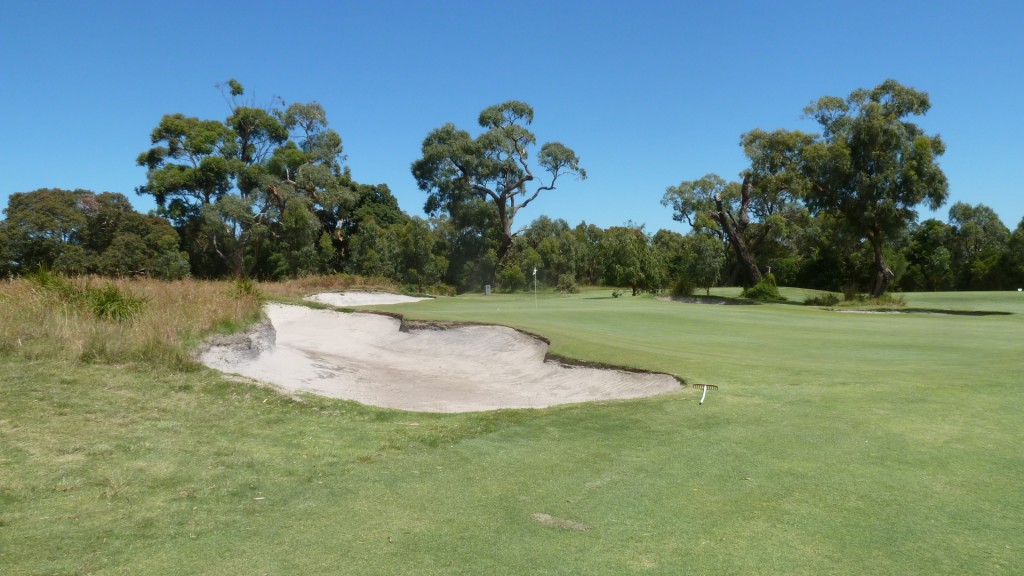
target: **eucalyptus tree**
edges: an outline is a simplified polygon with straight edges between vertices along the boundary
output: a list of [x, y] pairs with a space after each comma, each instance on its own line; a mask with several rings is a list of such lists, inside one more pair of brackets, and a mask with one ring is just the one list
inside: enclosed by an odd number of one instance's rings
[[534, 220], [517, 238], [535, 252], [540, 261], [538, 268], [538, 279], [544, 285], [554, 286], [563, 275], [569, 274], [576, 279], [580, 265], [580, 257], [581, 247], [567, 222], [563, 219], [553, 219], [542, 215]]
[[995, 289], [1001, 287], [999, 262], [1010, 237], [1010, 231], [1003, 223], [993, 209], [983, 204], [973, 206], [963, 202], [957, 202], [952, 205], [949, 211], [949, 223], [952, 230], [951, 252], [958, 288], [969, 290]]
[[607, 228], [601, 241], [599, 252], [604, 263], [604, 279], [606, 284], [614, 286], [629, 286], [634, 296], [642, 292], [654, 292], [664, 287], [667, 280], [664, 276], [664, 266], [657, 250], [641, 226], [627, 225]]
[[[166, 114], [150, 135], [153, 147], [139, 155], [136, 163], [147, 168], [147, 182], [136, 192], [154, 196], [160, 213], [172, 220], [185, 239], [194, 264], [202, 275], [215, 275], [225, 272], [241, 276], [259, 267], [280, 250], [300, 250], [317, 245], [334, 249], [338, 212], [349, 197], [350, 177], [343, 164], [341, 136], [329, 128], [323, 107], [316, 103], [286, 105], [280, 100], [265, 108], [242, 102], [244, 87], [233, 79], [224, 86], [231, 111], [225, 121], [205, 120], [180, 114]], [[292, 268], [302, 259], [291, 256], [277, 260], [294, 262], [284, 270], [294, 273], [303, 271]]]
[[923, 203], [933, 210], [945, 203], [948, 192], [947, 180], [937, 161], [946, 148], [939, 135], [930, 135], [906, 118], [924, 115], [931, 107], [927, 93], [904, 86], [893, 80], [887, 80], [874, 88], [854, 90], [846, 99], [830, 96], [823, 97], [805, 108], [805, 113], [819, 123], [824, 132], [812, 143], [802, 148], [801, 169], [810, 182], [806, 199], [812, 211], [835, 214], [851, 232], [866, 239], [875, 257], [871, 295], [877, 297], [884, 293], [895, 275], [885, 261], [885, 247], [888, 239], [906, 229], [917, 217], [916, 207]]
[[1007, 287], [1011, 289], [1024, 287], [1024, 218], [1022, 218], [1015, 229], [1011, 234], [1007, 242], [1007, 246], [1001, 259], [1001, 267], [1005, 273]]
[[729, 182], [716, 174], [708, 174], [698, 180], [688, 181], [667, 188], [661, 204], [673, 208], [673, 219], [689, 224], [694, 231], [713, 234], [731, 247], [742, 271], [744, 283], [754, 285], [761, 281], [762, 269], [770, 258], [778, 255], [780, 245], [785, 244], [789, 225], [801, 211], [799, 203], [806, 189], [806, 181], [798, 169], [799, 154], [803, 147], [812, 140], [812, 136], [798, 131], [777, 130], [772, 132], [754, 130], [741, 136], [741, 145], [751, 165], [741, 173], [742, 183]]
[[187, 256], [179, 250], [179, 237], [166, 220], [155, 216], [139, 214], [122, 194], [109, 192], [97, 193], [86, 190], [41, 189], [30, 192], [12, 194], [5, 212], [7, 219], [0, 222], [0, 274], [18, 274], [44, 268], [71, 275], [94, 273], [115, 276], [143, 275], [168, 279], [181, 278], [189, 273]]
[[714, 287], [720, 282], [722, 275], [722, 268], [726, 259], [726, 250], [722, 242], [715, 238], [707, 235], [692, 233], [683, 237], [683, 268], [682, 272], [688, 283], [694, 287], [704, 289], [706, 295], [710, 296], [710, 289]]
[[41, 267], [52, 268], [60, 255], [71, 245], [80, 243], [81, 234], [87, 224], [87, 219], [80, 206], [81, 199], [90, 192], [83, 190], [40, 189], [32, 192], [20, 192], [11, 194], [4, 212], [6, 218], [0, 222], [0, 272], [6, 274], [21, 274]]
[[568, 242], [573, 246], [572, 250], [576, 280], [582, 284], [597, 285], [601, 280], [604, 273], [604, 266], [601, 253], [601, 246], [606, 235], [606, 231], [595, 224], [589, 224], [585, 220], [572, 229]]
[[509, 101], [486, 108], [479, 114], [478, 123], [485, 130], [475, 138], [450, 123], [431, 131], [423, 141], [421, 158], [412, 163], [412, 172], [420, 189], [428, 194], [424, 211], [435, 216], [444, 211], [454, 215], [462, 204], [478, 201], [491, 202], [495, 208], [499, 230], [499, 240], [495, 258], [500, 262], [511, 249], [514, 237], [513, 224], [516, 214], [531, 203], [544, 191], [554, 190], [560, 178], [569, 174], [585, 180], [586, 174], [573, 150], [558, 142], [545, 143], [540, 148], [535, 165], [531, 165], [529, 154], [536, 144], [536, 137], [527, 127], [533, 123], [534, 111], [528, 104], [518, 101]]
[[912, 227], [908, 257], [908, 270], [899, 281], [899, 288], [908, 291], [943, 291], [956, 289], [951, 248], [954, 231], [952, 226], [935, 219], [928, 219]]

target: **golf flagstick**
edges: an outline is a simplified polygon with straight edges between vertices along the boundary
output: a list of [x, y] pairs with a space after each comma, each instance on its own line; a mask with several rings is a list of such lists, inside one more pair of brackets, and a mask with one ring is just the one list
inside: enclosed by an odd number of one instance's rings
[[536, 310], [538, 306], [537, 301], [537, 269], [535, 266], [533, 269], [533, 274], [535, 293], [535, 308]]

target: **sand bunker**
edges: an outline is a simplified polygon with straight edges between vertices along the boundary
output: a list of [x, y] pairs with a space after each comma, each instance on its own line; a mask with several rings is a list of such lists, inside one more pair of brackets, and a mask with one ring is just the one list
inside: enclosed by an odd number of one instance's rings
[[384, 305], [415, 302], [430, 299], [419, 297], [413, 297], [382, 292], [372, 292], [353, 291], [342, 293], [324, 293], [312, 295], [306, 299], [339, 307], [345, 307], [367, 305]]
[[[563, 365], [545, 361], [546, 342], [503, 326], [459, 326], [441, 329], [426, 328], [401, 331], [401, 320], [378, 314], [337, 312], [290, 305], [268, 304], [264, 310], [270, 322], [250, 334], [214, 344], [201, 355], [202, 363], [223, 371], [236, 373], [286, 389], [352, 400], [376, 406], [426, 412], [465, 412], [512, 408], [537, 408], [566, 403], [651, 396], [681, 388], [673, 376]], [[367, 293], [348, 293], [344, 295], [318, 295], [315, 300], [341, 305], [380, 303]]]

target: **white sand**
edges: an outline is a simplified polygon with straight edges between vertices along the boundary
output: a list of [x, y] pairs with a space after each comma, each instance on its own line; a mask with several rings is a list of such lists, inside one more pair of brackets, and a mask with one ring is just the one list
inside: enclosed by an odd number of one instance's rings
[[[417, 329], [400, 332], [401, 322], [388, 316], [364, 313], [345, 313], [270, 303], [264, 308], [273, 328], [232, 344], [214, 345], [201, 356], [205, 365], [273, 384], [283, 389], [313, 393], [385, 407], [424, 412], [465, 412], [512, 408], [536, 408], [568, 403], [649, 396], [680, 389], [679, 381], [668, 375], [567, 366], [544, 360], [547, 343], [503, 326], [463, 326], [441, 329]], [[381, 293], [349, 293], [342, 295], [317, 294], [316, 300], [341, 306], [380, 303]]]
[[312, 295], [306, 299], [339, 307], [345, 307], [367, 305], [383, 305], [415, 302], [430, 299], [419, 297], [413, 297], [382, 292], [373, 292], [352, 291], [343, 293], [324, 293]]

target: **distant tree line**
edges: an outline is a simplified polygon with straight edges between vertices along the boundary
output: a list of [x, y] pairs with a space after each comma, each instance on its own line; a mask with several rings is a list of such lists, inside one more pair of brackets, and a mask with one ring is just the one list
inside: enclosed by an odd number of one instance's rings
[[572, 292], [578, 284], [628, 287], [634, 294], [669, 289], [685, 294], [723, 284], [752, 286], [769, 272], [778, 284], [839, 291], [999, 290], [1024, 286], [1024, 220], [1011, 232], [987, 205], [953, 204], [947, 222], [931, 219], [919, 223], [916, 210], [922, 203], [936, 210], [948, 198], [946, 179], [937, 163], [945, 144], [907, 119], [929, 110], [928, 95], [891, 81], [843, 98], [823, 97], [804, 110], [821, 125], [822, 133], [753, 130], [740, 138], [750, 165], [734, 182], [712, 174], [667, 188], [662, 201], [689, 230], [648, 232], [633, 222], [606, 228], [542, 216], [516, 229], [516, 213], [567, 177], [587, 177], [573, 149], [556, 142], [541, 145], [534, 161], [533, 108], [513, 100], [481, 111], [477, 137], [449, 123], [429, 133], [411, 171], [426, 196], [423, 218], [404, 213], [386, 184], [358, 184], [345, 164], [342, 141], [319, 104], [243, 103], [244, 88], [233, 79], [221, 87], [230, 108], [223, 122], [169, 113], [151, 133], [152, 147], [139, 155], [137, 163], [147, 168], [147, 180], [136, 192], [153, 197], [158, 208], [149, 215], [138, 214], [121, 193], [47, 189], [12, 194], [0, 225], [0, 275], [13, 276], [43, 268], [71, 275], [278, 279], [311, 274], [347, 273], [386, 278], [419, 290], [444, 289], [477, 290], [487, 283], [508, 292], [532, 287], [535, 273], [539, 285]]
[[99, 194], [84, 190], [41, 189], [32, 192], [12, 194], [5, 212], [6, 217], [0, 224], [0, 271], [5, 277], [48, 268], [68, 275], [97, 274], [112, 276], [143, 275], [166, 279], [177, 279], [190, 274], [188, 254], [180, 250], [180, 239], [177, 231], [163, 217], [138, 214], [124, 195], [107, 192]]

